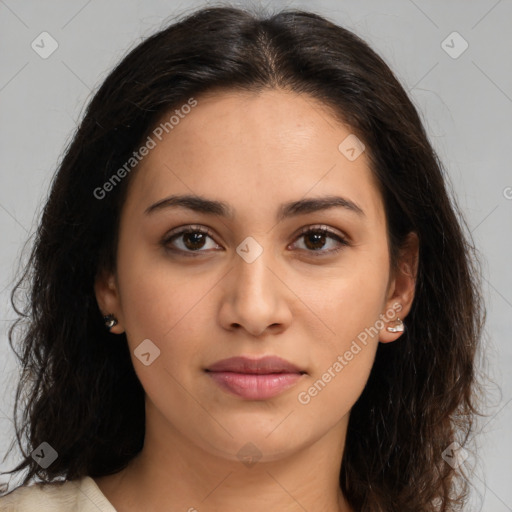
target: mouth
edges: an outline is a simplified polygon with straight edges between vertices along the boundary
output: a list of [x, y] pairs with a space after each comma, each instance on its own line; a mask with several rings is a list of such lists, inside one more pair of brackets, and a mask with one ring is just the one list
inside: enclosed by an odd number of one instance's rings
[[250, 400], [265, 400], [278, 395], [296, 384], [308, 372], [285, 360], [275, 356], [268, 356], [257, 359], [253, 359], [245, 357], [235, 357], [218, 361], [204, 370], [208, 376], [223, 390], [238, 397]]

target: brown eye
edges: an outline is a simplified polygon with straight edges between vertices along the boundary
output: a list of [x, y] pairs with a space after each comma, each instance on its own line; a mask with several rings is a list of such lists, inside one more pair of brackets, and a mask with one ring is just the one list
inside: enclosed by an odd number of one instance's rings
[[[177, 232], [172, 233], [165, 238], [162, 242], [162, 244], [166, 249], [183, 253], [192, 253], [209, 252], [207, 247], [208, 239], [213, 239], [209, 230], [201, 227], [191, 227], [189, 226]], [[219, 246], [217, 244], [213, 244], [214, 248]]]
[[[327, 255], [338, 252], [340, 250], [345, 246], [349, 245], [348, 241], [336, 233], [325, 227], [307, 228], [300, 233], [298, 240], [303, 239], [304, 241], [304, 250], [311, 253], [315, 256]], [[324, 250], [324, 248], [329, 241], [329, 240], [334, 241], [334, 248]], [[333, 243], [330, 244], [332, 247]]]
[[204, 246], [207, 235], [201, 232], [186, 232], [182, 234], [184, 244], [188, 249], [193, 250], [200, 249]]
[[320, 249], [324, 246], [326, 242], [327, 236], [324, 232], [315, 231], [311, 231], [304, 235], [303, 235], [306, 247], [309, 249], [316, 250]]

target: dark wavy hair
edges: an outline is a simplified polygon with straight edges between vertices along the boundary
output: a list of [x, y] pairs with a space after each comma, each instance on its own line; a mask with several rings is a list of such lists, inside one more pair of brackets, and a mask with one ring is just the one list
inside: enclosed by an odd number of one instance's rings
[[[47, 483], [62, 477], [71, 480], [86, 476], [96, 477], [121, 471], [142, 448], [145, 434], [144, 391], [134, 371], [124, 334], [115, 336], [107, 331], [92, 288], [97, 272], [115, 269], [120, 210], [136, 168], [99, 201], [92, 192], [106, 183], [131, 156], [165, 114], [207, 91], [256, 91], [278, 89], [307, 95], [320, 101], [364, 142], [371, 167], [379, 184], [385, 205], [392, 265], [409, 232], [416, 232], [420, 243], [415, 297], [402, 338], [390, 344], [379, 344], [374, 365], [364, 390], [351, 410], [339, 482], [348, 501], [357, 511], [455, 511], [467, 501], [469, 487], [465, 478], [443, 459], [443, 452], [453, 441], [468, 447], [482, 395], [476, 364], [486, 315], [481, 295], [479, 258], [440, 161], [428, 139], [417, 110], [387, 64], [360, 37], [313, 12], [291, 9], [270, 14], [228, 6], [202, 8], [183, 17], [136, 45], [108, 75], [91, 100], [53, 178], [28, 261], [10, 296], [18, 317], [9, 330], [9, 343], [23, 365], [14, 408], [16, 436], [24, 460], [7, 474], [27, 469], [23, 485], [36, 477]], [[48, 442], [58, 453], [58, 458], [44, 470], [30, 455], [41, 442]], [[25, 290], [23, 309], [16, 306], [17, 293]], [[19, 329], [18, 353], [12, 341]]]

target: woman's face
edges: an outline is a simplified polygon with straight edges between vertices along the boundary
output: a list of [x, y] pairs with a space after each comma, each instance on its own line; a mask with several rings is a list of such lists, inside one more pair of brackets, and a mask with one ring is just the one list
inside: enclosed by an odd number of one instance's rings
[[[98, 302], [105, 313], [115, 313], [120, 323], [111, 332], [126, 332], [135, 370], [146, 393], [147, 433], [177, 436], [212, 454], [233, 460], [251, 457], [274, 461], [334, 434], [342, 443], [350, 410], [362, 392], [370, 372], [379, 340], [388, 343], [401, 335], [385, 331], [399, 317], [404, 319], [412, 299], [411, 282], [391, 274], [383, 202], [369, 168], [367, 156], [348, 127], [341, 125], [312, 97], [274, 90], [258, 94], [229, 92], [199, 97], [195, 107], [183, 110], [171, 129], [152, 132], [153, 146], [142, 160], [132, 180], [121, 215], [116, 276], [96, 283]], [[215, 368], [213, 363], [233, 357], [257, 358], [277, 356], [296, 366], [295, 370], [259, 364]], [[195, 196], [196, 200], [178, 202], [180, 196]], [[318, 200], [333, 198], [328, 208]], [[172, 196], [175, 204], [160, 202]]]

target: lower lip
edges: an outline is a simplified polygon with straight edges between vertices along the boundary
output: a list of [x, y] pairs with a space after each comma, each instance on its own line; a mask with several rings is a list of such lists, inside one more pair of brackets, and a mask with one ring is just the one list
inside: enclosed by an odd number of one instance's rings
[[207, 372], [210, 376], [220, 387], [229, 392], [245, 399], [260, 400], [271, 398], [278, 395], [294, 385], [302, 376], [302, 374], [294, 373], [264, 374], [248, 374], [229, 372]]

